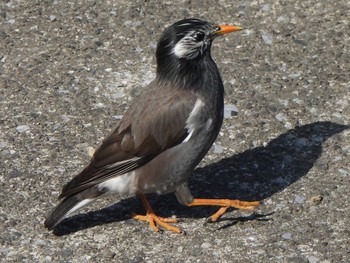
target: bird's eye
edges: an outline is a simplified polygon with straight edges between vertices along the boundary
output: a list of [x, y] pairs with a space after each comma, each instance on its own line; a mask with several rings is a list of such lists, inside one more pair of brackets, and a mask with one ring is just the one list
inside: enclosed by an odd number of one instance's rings
[[196, 32], [193, 37], [196, 42], [199, 42], [204, 40], [205, 34], [202, 32]]

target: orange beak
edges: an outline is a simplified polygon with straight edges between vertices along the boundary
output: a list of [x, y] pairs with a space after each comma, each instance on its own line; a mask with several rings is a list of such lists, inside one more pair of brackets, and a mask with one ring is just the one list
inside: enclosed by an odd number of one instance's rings
[[220, 25], [216, 24], [215, 26], [219, 27], [218, 28], [218, 30], [213, 33], [213, 36], [217, 36], [230, 33], [233, 32], [242, 30], [244, 29], [238, 26], [230, 25]]

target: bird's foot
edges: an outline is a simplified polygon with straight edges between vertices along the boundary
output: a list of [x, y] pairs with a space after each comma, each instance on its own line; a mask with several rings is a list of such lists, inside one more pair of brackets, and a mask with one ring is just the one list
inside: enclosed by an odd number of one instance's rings
[[220, 208], [218, 211], [208, 218], [206, 222], [214, 222], [218, 220], [226, 211], [230, 207], [238, 209], [247, 210], [253, 210], [260, 205], [260, 201], [242, 201], [238, 200], [222, 199], [194, 199], [192, 203], [188, 204], [188, 206], [220, 206]]
[[180, 233], [184, 232], [179, 228], [174, 226], [168, 223], [177, 223], [177, 219], [173, 218], [166, 218], [160, 217], [156, 215], [152, 212], [147, 212], [147, 214], [145, 215], [140, 215], [133, 213], [132, 214], [132, 218], [138, 220], [145, 221], [149, 222], [150, 227], [156, 232], [160, 232], [161, 230], [159, 227], [166, 230], [172, 231], [176, 233]]
[[160, 217], [155, 214], [148, 201], [145, 195], [144, 194], [140, 194], [139, 196], [146, 210], [146, 215], [138, 215], [134, 213], [132, 213], [132, 218], [138, 220], [146, 221], [149, 222], [150, 226], [154, 231], [159, 232], [160, 232], [161, 229], [159, 227], [166, 230], [172, 231], [176, 233], [184, 233], [181, 228], [176, 227], [169, 224], [170, 223], [178, 223], [177, 219], [173, 218], [166, 218]]

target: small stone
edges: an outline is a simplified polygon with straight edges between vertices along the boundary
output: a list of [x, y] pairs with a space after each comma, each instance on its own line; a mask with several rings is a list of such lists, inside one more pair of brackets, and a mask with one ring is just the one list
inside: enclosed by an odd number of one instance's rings
[[117, 92], [119, 93], [115, 93], [110, 96], [114, 99], [118, 99], [123, 98], [126, 94], [123, 92]]
[[112, 119], [117, 120], [121, 120], [123, 116], [124, 115], [114, 115], [113, 114]]
[[319, 262], [319, 258], [312, 256], [308, 257], [308, 259], [309, 263], [318, 263]]
[[324, 198], [320, 195], [314, 195], [316, 196], [312, 196], [310, 199], [310, 202], [314, 204], [315, 205], [316, 205], [320, 204], [323, 199]]
[[303, 46], [307, 46], [307, 42], [303, 40], [299, 39], [294, 39], [293, 42], [298, 45]]
[[249, 236], [246, 238], [248, 241], [253, 241], [251, 242], [257, 241], [257, 237], [255, 236]]
[[283, 15], [281, 17], [280, 15], [277, 19], [277, 22], [280, 23], [285, 23], [289, 22], [289, 18], [287, 16]]
[[64, 258], [68, 258], [72, 256], [73, 254], [73, 250], [69, 249], [64, 249], [60, 251], [59, 255]]
[[350, 173], [346, 170], [341, 168], [337, 170], [339, 171], [338, 172], [342, 174], [344, 176], [348, 176], [349, 174]]
[[271, 45], [273, 42], [273, 40], [271, 36], [267, 34], [262, 34], [262, 38], [265, 43], [269, 45]]
[[61, 115], [61, 119], [64, 120], [62, 121], [66, 123], [70, 121], [70, 117], [67, 115]]
[[96, 103], [98, 104], [95, 104], [93, 108], [96, 109], [101, 109], [106, 107], [105, 104], [101, 103]]
[[219, 154], [223, 152], [223, 147], [221, 145], [215, 144], [214, 147], [214, 152]]
[[34, 244], [40, 246], [45, 246], [47, 243], [47, 241], [40, 239], [38, 239], [34, 241]]
[[20, 125], [16, 127], [16, 130], [21, 133], [22, 133], [29, 130], [31, 128], [27, 125]]
[[57, 16], [53, 15], [49, 15], [49, 19], [52, 23], [53, 22], [57, 20]]
[[295, 202], [299, 204], [303, 204], [305, 201], [305, 197], [304, 197], [300, 195], [296, 195], [295, 198]]
[[283, 122], [284, 122], [288, 119], [287, 118], [283, 113], [277, 113], [279, 114], [275, 115], [275, 117], [278, 121]]
[[292, 236], [292, 234], [288, 232], [283, 234], [282, 233], [282, 238], [285, 239], [289, 240], [293, 238], [291, 238]]
[[201, 244], [201, 248], [205, 249], [209, 249], [212, 245], [208, 242], [204, 242]]
[[87, 148], [88, 155], [91, 157], [94, 155], [95, 151], [95, 149], [94, 148], [90, 146], [90, 147]]
[[268, 4], [264, 4], [261, 9], [262, 11], [267, 12], [271, 10], [271, 6]]
[[5, 148], [7, 145], [7, 143], [3, 141], [0, 141], [0, 149]]
[[116, 253], [113, 252], [107, 249], [105, 249], [102, 254], [104, 258], [108, 258], [111, 259], [115, 257]]
[[237, 115], [239, 110], [238, 109], [235, 105], [231, 104], [225, 104], [224, 109], [224, 118], [229, 118], [233, 116], [236, 116]]

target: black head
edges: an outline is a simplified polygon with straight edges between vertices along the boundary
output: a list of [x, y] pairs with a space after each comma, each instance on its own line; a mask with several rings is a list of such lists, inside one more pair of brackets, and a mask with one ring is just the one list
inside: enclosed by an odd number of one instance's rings
[[230, 26], [218, 25], [197, 19], [184, 19], [173, 24], [164, 31], [158, 43], [157, 50], [157, 56], [163, 57], [173, 55], [179, 59], [196, 59], [205, 55], [206, 52], [210, 52], [210, 47], [214, 38], [220, 35], [239, 30], [242, 28], [235, 26]]
[[218, 27], [210, 23], [196, 19], [185, 19], [177, 22], [165, 30], [158, 44], [157, 51], [157, 56], [174, 56], [179, 59], [196, 59], [204, 55], [206, 51], [209, 51], [212, 42], [212, 38], [211, 36], [213, 32], [218, 31]]
[[186, 64], [199, 61], [204, 58], [208, 58], [211, 59], [210, 54], [210, 50], [213, 39], [217, 36], [236, 31], [242, 28], [235, 26], [218, 25], [197, 19], [184, 19], [173, 24], [164, 31], [158, 43], [156, 53], [158, 68], [158, 73], [163, 73], [169, 70], [174, 71], [174, 68], [178, 68], [182, 64]]

